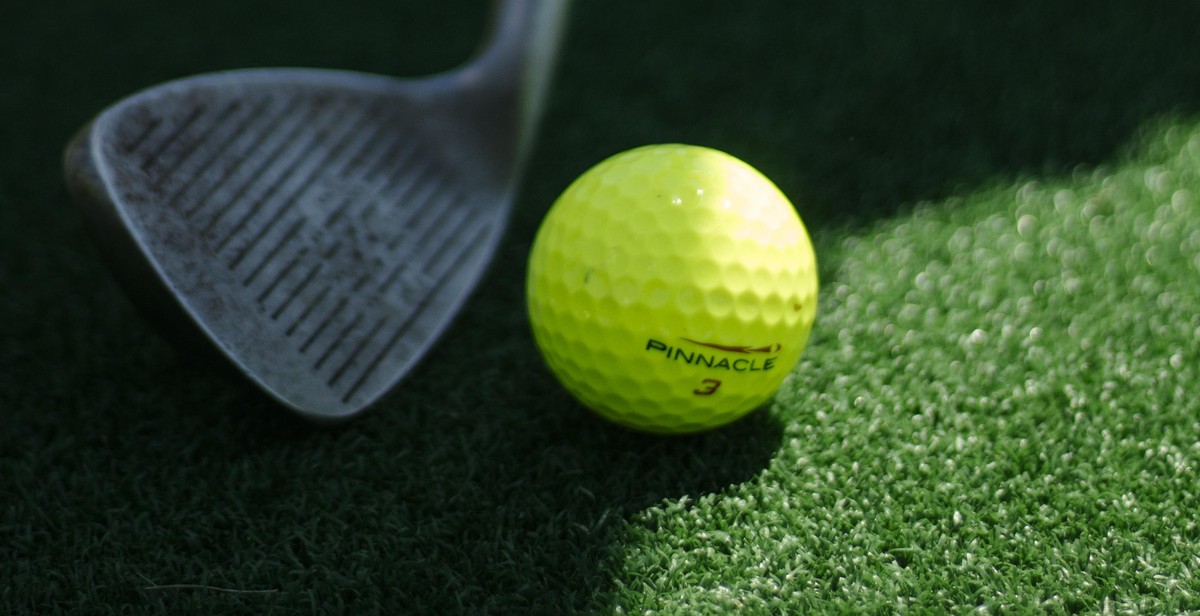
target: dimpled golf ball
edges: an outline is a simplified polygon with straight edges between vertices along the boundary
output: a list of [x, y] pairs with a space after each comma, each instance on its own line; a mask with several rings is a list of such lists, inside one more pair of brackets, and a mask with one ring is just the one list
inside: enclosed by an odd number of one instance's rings
[[726, 153], [703, 147], [673, 144], [644, 146], [612, 156], [584, 173], [554, 202], [535, 237], [528, 264], [527, 301], [532, 331], [548, 367], [571, 394], [599, 415], [633, 429], [655, 433], [692, 433], [727, 424], [764, 405], [791, 371], [806, 345], [816, 312], [818, 284], [811, 240], [793, 206], [776, 186], [751, 166]]

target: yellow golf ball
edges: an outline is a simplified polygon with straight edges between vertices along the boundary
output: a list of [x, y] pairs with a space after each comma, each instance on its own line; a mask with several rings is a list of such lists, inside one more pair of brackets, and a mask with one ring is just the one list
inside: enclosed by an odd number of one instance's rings
[[610, 157], [578, 177], [552, 205], [535, 238], [528, 264], [527, 304], [534, 337], [551, 371], [578, 400], [605, 418], [633, 429], [658, 433], [691, 433], [724, 425], [765, 404], [793, 368], [806, 345], [816, 312], [818, 285], [814, 252], [808, 233], [791, 203], [771, 181], [747, 164], [723, 152], [696, 146], [670, 144], [639, 147]]

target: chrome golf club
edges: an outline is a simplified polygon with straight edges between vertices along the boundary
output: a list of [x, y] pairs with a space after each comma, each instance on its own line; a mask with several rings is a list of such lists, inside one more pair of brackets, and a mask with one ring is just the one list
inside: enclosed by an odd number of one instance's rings
[[67, 147], [64, 157], [66, 181], [112, 270], [144, 312], [173, 335], [215, 347], [240, 372], [281, 403], [313, 420], [335, 421], [354, 416], [382, 396], [420, 360], [458, 312], [491, 259], [506, 224], [543, 101], [567, 7], [567, 0], [500, 0], [489, 44], [471, 62], [449, 73], [408, 80], [344, 71], [271, 68], [214, 73], [173, 81], [130, 96], [99, 114]]

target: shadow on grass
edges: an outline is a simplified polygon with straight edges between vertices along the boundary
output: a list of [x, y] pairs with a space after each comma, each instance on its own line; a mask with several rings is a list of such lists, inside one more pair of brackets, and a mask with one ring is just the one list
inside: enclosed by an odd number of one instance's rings
[[[665, 437], [635, 433], [599, 419], [570, 398], [545, 367], [517, 309], [521, 289], [510, 281], [487, 283], [439, 349], [377, 412], [387, 431], [428, 430], [403, 439], [419, 469], [409, 468], [404, 524], [440, 528], [445, 544], [423, 542], [423, 553], [436, 556], [419, 569], [396, 576], [415, 604], [435, 612], [451, 611], [460, 603], [470, 612], [563, 613], [606, 604], [614, 567], [619, 567], [628, 519], [649, 507], [716, 494], [753, 480], [769, 466], [782, 441], [783, 425], [764, 408], [722, 429], [691, 436]], [[459, 374], [466, 379], [452, 389], [446, 374]], [[481, 338], [497, 346], [480, 352]], [[425, 411], [442, 414], [438, 417], [419, 417]], [[448, 487], [430, 490], [434, 481]]]
[[1059, 173], [1077, 164], [1105, 161], [1146, 120], [1168, 112], [1200, 110], [1200, 29], [1200, 4], [1179, 0], [1152, 7], [1117, 0], [1052, 2], [963, 3], [954, 0], [819, 2], [758, 2], [747, 6], [667, 0], [628, 10], [581, 3], [559, 91], [562, 112], [575, 118], [568, 135], [589, 161], [632, 145], [660, 141], [691, 141], [728, 150], [758, 167], [790, 195], [810, 227], [866, 222], [922, 200], [939, 200], [959, 189], [1023, 174]]
[[[67, 527], [66, 545], [86, 544], [90, 562], [63, 567], [64, 588], [91, 582], [88, 601], [97, 605], [156, 605], [169, 610], [231, 612], [228, 594], [169, 590], [174, 585], [273, 590], [236, 596], [236, 612], [320, 606], [379, 606], [385, 613], [558, 613], [606, 604], [628, 520], [647, 507], [719, 493], [757, 477], [770, 465], [784, 432], [778, 418], [762, 409], [720, 430], [689, 437], [658, 437], [626, 431], [595, 417], [573, 401], [544, 367], [525, 326], [517, 266], [486, 283], [441, 344], [405, 382], [367, 415], [341, 427], [314, 427], [277, 406], [232, 373], [173, 350], [151, 333], [126, 301], [110, 308], [105, 320], [119, 327], [87, 333], [84, 344], [115, 349], [105, 357], [84, 358], [54, 375], [30, 371], [30, 377], [57, 384], [58, 398], [25, 403], [9, 417], [20, 428], [5, 440], [41, 454], [36, 463], [15, 465], [0, 457], [9, 473], [1, 485], [24, 496], [11, 517], [12, 528], [28, 527], [34, 534]], [[54, 589], [39, 584], [37, 567], [13, 573], [16, 596], [34, 592], [47, 603], [64, 600]], [[9, 566], [18, 567], [27, 554], [64, 556], [54, 541], [30, 552], [15, 542], [0, 550]], [[520, 247], [508, 245], [500, 261], [519, 259]], [[69, 391], [92, 391], [90, 398], [70, 403]], [[133, 350], [117, 350], [132, 333]], [[46, 403], [58, 408], [54, 413], [36, 413]]]

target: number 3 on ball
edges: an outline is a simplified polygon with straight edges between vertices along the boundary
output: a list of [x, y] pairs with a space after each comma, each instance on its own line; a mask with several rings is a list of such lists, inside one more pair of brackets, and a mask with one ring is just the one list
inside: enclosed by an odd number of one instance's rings
[[706, 386], [701, 389], [697, 389], [693, 391], [694, 395], [701, 396], [709, 396], [714, 394], [722, 384], [721, 380], [711, 379], [704, 379], [701, 384]]

